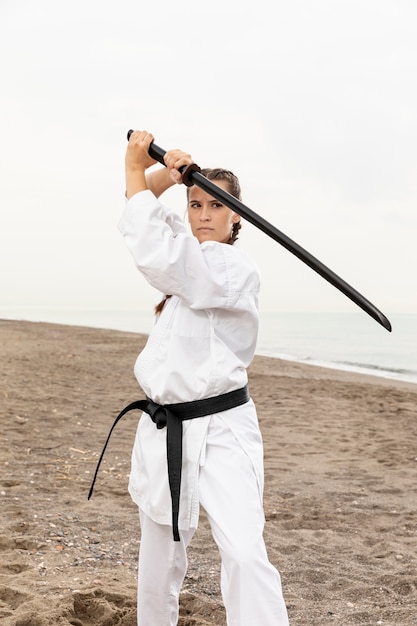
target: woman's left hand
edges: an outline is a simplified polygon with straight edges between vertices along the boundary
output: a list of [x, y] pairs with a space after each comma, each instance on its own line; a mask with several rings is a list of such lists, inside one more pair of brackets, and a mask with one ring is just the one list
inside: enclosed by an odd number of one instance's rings
[[167, 168], [173, 181], [178, 184], [182, 184], [182, 176], [179, 170], [181, 167], [189, 165], [195, 163], [190, 154], [186, 153], [178, 149], [165, 152], [164, 159]]

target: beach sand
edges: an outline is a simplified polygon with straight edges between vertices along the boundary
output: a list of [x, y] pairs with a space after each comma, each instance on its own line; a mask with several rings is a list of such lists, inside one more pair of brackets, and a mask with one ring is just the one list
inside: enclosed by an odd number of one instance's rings
[[[3, 626], [136, 626], [136, 564], [140, 538], [137, 510], [126, 491], [131, 449], [139, 413], [131, 413], [115, 430], [91, 500], [87, 496], [97, 459], [112, 421], [122, 407], [142, 395], [133, 376], [133, 364], [146, 338], [132, 333], [39, 323], [0, 321], [1, 362], [0, 541], [0, 621]], [[251, 393], [256, 403], [265, 445], [265, 537], [271, 562], [280, 570], [291, 626], [370, 625], [396, 626], [417, 625], [417, 480], [417, 385], [261, 357], [256, 357], [249, 373]], [[189, 569], [181, 597], [180, 626], [226, 625], [219, 587], [219, 558], [204, 515], [189, 551]]]

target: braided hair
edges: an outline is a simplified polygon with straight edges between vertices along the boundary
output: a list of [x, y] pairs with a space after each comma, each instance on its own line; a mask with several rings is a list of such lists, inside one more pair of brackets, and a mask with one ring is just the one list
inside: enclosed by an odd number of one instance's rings
[[[239, 181], [236, 175], [229, 170], [221, 168], [204, 168], [201, 172], [208, 180], [215, 181], [224, 181], [227, 187], [227, 191], [232, 195], [241, 201], [241, 190]], [[241, 228], [241, 221], [233, 223], [231, 234], [226, 243], [232, 246], [238, 238], [238, 234]], [[164, 307], [166, 302], [172, 295], [166, 295], [155, 307], [154, 311], [156, 316], [160, 315]], [[187, 187], [187, 201], [189, 194], [189, 187]]]

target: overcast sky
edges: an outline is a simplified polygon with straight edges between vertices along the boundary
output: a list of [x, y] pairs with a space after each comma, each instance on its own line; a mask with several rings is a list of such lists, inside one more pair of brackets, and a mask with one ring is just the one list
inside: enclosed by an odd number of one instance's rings
[[[151, 308], [157, 298], [137, 272], [116, 226], [124, 204], [124, 155], [128, 128], [146, 129], [154, 133], [156, 143], [165, 149], [179, 147], [189, 151], [201, 166], [223, 166], [234, 170], [241, 179], [245, 203], [321, 260], [385, 312], [417, 312], [417, 151], [417, 4], [412, 0], [258, 0], [250, 4], [241, 0], [180, 1], [38, 0], [0, 0], [0, 260], [1, 264], [0, 307], [36, 306]], [[357, 307], [283, 248], [246, 223], [241, 233], [241, 243], [257, 262], [263, 276], [262, 308], [275, 310], [352, 311]], [[166, 193], [165, 201], [183, 214], [185, 203], [184, 187]]]

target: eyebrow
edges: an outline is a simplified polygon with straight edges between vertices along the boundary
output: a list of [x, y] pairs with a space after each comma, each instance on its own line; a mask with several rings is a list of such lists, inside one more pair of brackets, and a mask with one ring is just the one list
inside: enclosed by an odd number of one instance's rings
[[[212, 203], [221, 204], [225, 204], [222, 201], [215, 198], [213, 198], [209, 201], [212, 205]], [[195, 203], [201, 203], [201, 200], [189, 198], [188, 200], [188, 204]]]

